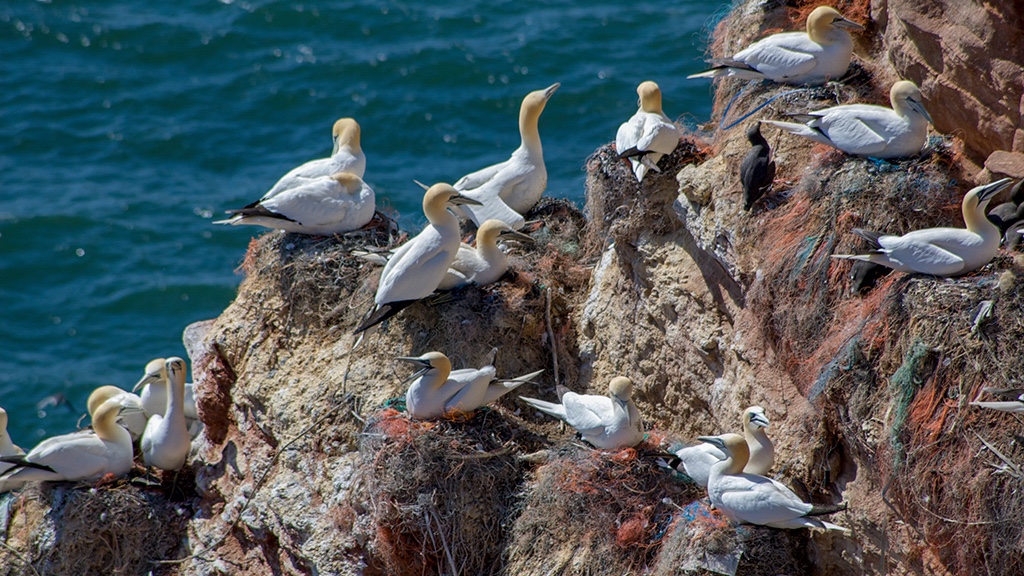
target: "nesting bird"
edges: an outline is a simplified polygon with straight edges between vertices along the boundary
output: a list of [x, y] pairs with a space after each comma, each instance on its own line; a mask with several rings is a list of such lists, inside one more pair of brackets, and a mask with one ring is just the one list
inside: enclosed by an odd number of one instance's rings
[[457, 255], [461, 243], [458, 219], [448, 209], [448, 205], [482, 205], [477, 201], [463, 196], [449, 184], [439, 183], [430, 187], [425, 193], [422, 206], [428, 223], [420, 233], [403, 244], [388, 261], [381, 274], [373, 305], [354, 333], [359, 333], [389, 318], [411, 304], [432, 294], [440, 284]]
[[787, 529], [814, 528], [850, 532], [847, 528], [813, 517], [820, 515], [829, 514], [842, 510], [843, 506], [818, 507], [812, 504], [803, 502], [791, 489], [777, 481], [760, 475], [743, 472], [749, 456], [747, 441], [740, 435], [733, 433], [699, 438], [719, 449], [723, 458], [711, 467], [707, 485], [709, 498], [714, 506], [732, 521]]
[[92, 430], [71, 433], [46, 439], [22, 456], [0, 457], [0, 461], [14, 465], [0, 479], [0, 492], [16, 489], [31, 481], [72, 481], [97, 479], [109, 474], [120, 476], [131, 470], [133, 463], [133, 449], [131, 436], [126, 429], [116, 423], [122, 405], [116, 400], [108, 400], [98, 407], [92, 417]]
[[771, 158], [771, 151], [767, 141], [760, 132], [760, 124], [755, 122], [748, 129], [746, 135], [752, 147], [741, 162], [739, 173], [744, 197], [744, 210], [750, 210], [754, 203], [769, 191], [774, 181], [776, 170], [775, 162]]
[[853, 42], [847, 30], [863, 31], [864, 27], [843, 17], [837, 10], [826, 6], [818, 6], [807, 17], [806, 32], [793, 32], [774, 34], [758, 41], [729, 58], [713, 60], [711, 69], [687, 77], [700, 78], [733, 77], [743, 79], [767, 79], [775, 82], [796, 85], [820, 85], [829, 80], [836, 80], [845, 75], [850, 63], [853, 51]]
[[[171, 383], [167, 369], [167, 360], [163, 358], [158, 358], [150, 361], [144, 369], [144, 376], [133, 386], [133, 392], [140, 392], [141, 404], [147, 420], [155, 415], [164, 415], [168, 404]], [[195, 437], [202, 428], [202, 424], [199, 420], [193, 383], [184, 383], [183, 410], [190, 436]]]
[[504, 395], [539, 375], [543, 370], [524, 375], [510, 380], [497, 380], [494, 366], [488, 366], [478, 369], [469, 368], [452, 371], [450, 360], [442, 353], [434, 351], [418, 357], [398, 357], [397, 359], [417, 365], [421, 368], [409, 378], [412, 382], [406, 394], [406, 410], [412, 416], [419, 419], [437, 419], [453, 412], [468, 413], [493, 402]]
[[911, 156], [919, 153], [926, 142], [928, 127], [933, 121], [923, 104], [920, 89], [912, 82], [903, 80], [895, 83], [890, 90], [891, 108], [873, 105], [857, 104], [836, 106], [804, 114], [791, 114], [799, 122], [763, 121], [797, 135], [831, 146], [849, 154], [887, 159]]
[[985, 217], [985, 208], [993, 196], [1008, 185], [1010, 178], [1006, 178], [993, 183], [976, 187], [967, 193], [962, 202], [962, 213], [967, 229], [942, 227], [918, 230], [899, 236], [884, 235], [855, 228], [853, 232], [866, 240], [873, 248], [868, 254], [846, 255], [834, 255], [832, 257], [867, 261], [879, 264], [907, 273], [919, 273], [945, 277], [962, 275], [982, 267], [992, 260], [998, 251], [1001, 236], [998, 228]]
[[93, 415], [100, 405], [109, 400], [113, 400], [121, 406], [121, 411], [118, 418], [118, 423], [127, 429], [131, 435], [133, 442], [140, 438], [146, 428], [147, 417], [144, 411], [141, 398], [137, 395], [114, 386], [107, 386], [97, 387], [90, 395], [87, 401], [87, 411]]
[[547, 175], [538, 127], [539, 118], [547, 102], [561, 84], [556, 83], [545, 89], [529, 93], [522, 101], [519, 118], [519, 127], [521, 143], [508, 160], [463, 176], [453, 185], [464, 197], [480, 202], [478, 207], [464, 206], [459, 209], [458, 213], [474, 222], [477, 226], [489, 219], [501, 220], [517, 230], [524, 225], [523, 214], [527, 213], [541, 198], [547, 184]]
[[375, 194], [372, 188], [357, 175], [346, 172], [339, 172], [326, 176], [312, 178], [285, 190], [236, 210], [228, 210], [231, 218], [214, 222], [214, 224], [241, 225], [253, 225], [310, 235], [334, 235], [357, 230], [369, 223], [375, 213]]
[[170, 471], [178, 470], [184, 465], [191, 447], [191, 440], [186, 422], [184, 403], [186, 363], [181, 358], [173, 357], [166, 360], [164, 373], [170, 389], [164, 408], [158, 413], [150, 416], [140, 442], [143, 460], [147, 467], [154, 467]]
[[332, 129], [333, 149], [330, 157], [309, 161], [293, 169], [284, 175], [259, 201], [262, 202], [270, 199], [284, 191], [307, 183], [311, 179], [321, 178], [341, 172], [351, 173], [361, 178], [365, 175], [366, 159], [360, 144], [361, 128], [353, 118], [341, 118], [335, 122]]
[[[742, 471], [751, 474], [767, 474], [774, 463], [774, 446], [764, 431], [770, 424], [761, 406], [751, 406], [743, 411], [742, 416], [744, 435], [750, 456]], [[725, 457], [721, 450], [709, 443], [703, 442], [691, 446], [685, 447], [675, 452], [676, 457], [667, 464], [685, 474], [696, 484], [703, 487], [708, 485], [708, 480], [712, 466]]]
[[617, 449], [635, 446], [644, 440], [644, 434], [639, 413], [631, 397], [633, 384], [629, 378], [619, 376], [612, 379], [609, 385], [609, 392], [607, 396], [577, 394], [564, 387], [557, 387], [560, 403], [553, 403], [526, 397], [519, 397], [525, 402], [542, 412], [564, 421], [578, 431], [584, 440], [597, 448], [606, 449]]
[[638, 181], [642, 181], [648, 169], [658, 172], [657, 162], [664, 156], [673, 153], [683, 133], [662, 111], [662, 95], [659, 87], [654, 81], [645, 81], [637, 87], [639, 109], [631, 118], [620, 126], [616, 135], [616, 149], [620, 158], [627, 158]]
[[477, 231], [475, 247], [462, 243], [459, 248], [456, 256], [437, 290], [449, 290], [468, 284], [483, 286], [495, 282], [508, 271], [508, 259], [504, 251], [499, 247], [498, 242], [507, 239], [512, 239], [522, 242], [533, 243], [532, 237], [514, 230], [507, 224], [499, 220], [490, 219], [484, 222]]

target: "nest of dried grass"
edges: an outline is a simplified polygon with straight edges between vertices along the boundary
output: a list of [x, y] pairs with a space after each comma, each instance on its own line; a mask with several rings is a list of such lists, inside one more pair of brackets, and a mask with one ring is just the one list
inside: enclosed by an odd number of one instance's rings
[[171, 573], [174, 569], [152, 563], [177, 557], [191, 512], [185, 505], [171, 502], [158, 491], [137, 489], [127, 486], [81, 489], [69, 483], [37, 483], [21, 492], [15, 505], [19, 510], [8, 527], [7, 546], [0, 548], [0, 574], [98, 575], [102, 576]]
[[717, 574], [753, 576], [774, 576], [778, 574], [810, 574], [812, 569], [807, 548], [810, 537], [810, 530], [784, 530], [752, 525], [732, 526], [724, 517], [710, 509], [707, 499], [693, 502], [676, 512], [665, 539], [653, 575], [658, 576], [672, 576]]
[[686, 134], [672, 153], [657, 162], [661, 172], [648, 172], [642, 182], [637, 182], [628, 160], [619, 157], [611, 143], [598, 148], [587, 160], [587, 209], [590, 222], [585, 240], [588, 252], [599, 253], [610, 240], [619, 244], [635, 244], [640, 235], [663, 234], [679, 228], [679, 222], [671, 205], [679, 195], [679, 186], [675, 177], [683, 166], [703, 162], [711, 153], [709, 146], [694, 134]]
[[850, 300], [849, 262], [832, 260], [831, 254], [857, 252], [861, 247], [850, 229], [860, 227], [900, 234], [914, 229], [961, 222], [960, 204], [964, 191], [954, 185], [960, 174], [951, 167], [955, 150], [944, 142], [932, 153], [919, 158], [890, 162], [851, 157], [830, 149], [821, 151], [816, 164], [806, 171], [791, 200], [766, 218], [746, 221], [743, 233], [753, 245], [760, 246], [761, 279], [750, 288], [750, 302], [762, 321], [762, 328], [776, 347], [775, 351], [804, 392], [808, 392], [826, 366], [846, 344], [870, 323], [882, 321], [874, 316], [885, 288], [898, 280], [898, 274], [888, 277], [881, 292], [861, 300]]
[[323, 330], [335, 325], [352, 323], [365, 310], [351, 310], [352, 294], [358, 286], [364, 260], [351, 256], [350, 251], [392, 247], [399, 242], [399, 231], [394, 221], [378, 212], [368, 227], [357, 231], [328, 237], [276, 232], [269, 232], [252, 240], [240, 269], [249, 278], [261, 278], [255, 289], [259, 292], [249, 295], [247, 302], [262, 309], [253, 311], [265, 323], [287, 332], [295, 328], [300, 331]]
[[552, 452], [548, 462], [536, 470], [535, 481], [522, 496], [509, 550], [506, 574], [614, 574], [639, 573], [651, 566], [659, 551], [677, 505], [688, 503], [699, 497], [701, 490], [690, 484], [680, 483], [653, 464], [646, 456], [646, 443], [637, 449], [608, 452], [586, 449], [570, 444]]
[[[1024, 447], [1017, 432], [1021, 421], [1013, 415], [972, 407], [966, 403], [980, 396], [982, 386], [1011, 387], [1019, 385], [1024, 356], [1018, 344], [1024, 333], [1018, 318], [1024, 303], [1024, 283], [1015, 278], [1024, 270], [1012, 268], [1013, 281], [998, 282], [990, 276], [974, 276], [941, 282], [926, 278], [906, 280], [888, 327], [874, 338], [864, 338], [851, 356], [851, 371], [838, 374], [826, 392], [830, 400], [828, 414], [849, 444], [887, 482], [881, 496], [899, 519], [910, 527], [917, 542], [916, 551], [931, 551], [954, 573], [1024, 574], [1024, 460]], [[975, 324], [974, 311], [985, 300], [993, 301], [993, 318]], [[884, 430], [868, 425], [871, 414], [887, 413]]]
[[525, 472], [514, 454], [522, 449], [536, 447], [540, 440], [495, 410], [482, 409], [467, 418], [426, 421], [413, 420], [391, 407], [376, 414], [369, 421], [360, 444], [372, 533], [366, 546], [372, 567], [390, 575], [494, 574], [501, 570], [510, 521], [514, 513], [516, 493]]

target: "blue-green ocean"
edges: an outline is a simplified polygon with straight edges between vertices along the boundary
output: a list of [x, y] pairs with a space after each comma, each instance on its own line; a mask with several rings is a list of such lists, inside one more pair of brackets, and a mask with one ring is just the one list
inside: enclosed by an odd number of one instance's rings
[[[183, 0], [174, 2], [22, 0], [0, 4], [0, 404], [8, 410], [13, 439], [27, 449], [42, 437], [74, 429], [89, 391], [103, 383], [131, 387], [150, 358], [185, 354], [180, 335], [188, 323], [215, 317], [232, 301], [241, 278], [235, 271], [251, 238], [264, 228], [213, 226], [210, 221], [257, 198], [293, 165], [331, 153], [331, 123], [346, 115], [359, 120], [367, 162], [366, 179], [376, 191], [378, 202], [399, 212], [401, 226], [414, 230], [423, 224], [417, 181], [452, 181], [467, 172], [503, 160], [518, 146], [517, 111], [524, 94], [560, 82], [539, 123], [550, 181], [547, 194], [582, 202], [585, 158], [599, 146], [613, 139], [618, 125], [636, 111], [636, 84], [649, 78], [662, 86], [665, 113], [692, 125], [708, 119], [712, 102], [709, 82], [684, 78], [700, 69], [709, 28], [728, 10], [727, 2], [688, 0], [667, 3], [596, 0], [399, 2], [390, 0]], [[70, 404], [46, 402], [56, 394]]]

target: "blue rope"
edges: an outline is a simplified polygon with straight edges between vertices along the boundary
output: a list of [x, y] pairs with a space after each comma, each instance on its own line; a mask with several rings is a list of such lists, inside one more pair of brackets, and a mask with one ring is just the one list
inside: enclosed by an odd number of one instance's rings
[[727, 126], [723, 126], [733, 104], [738, 98], [750, 85], [749, 84], [733, 96], [724, 112], [719, 126], [719, 130], [723, 131], [731, 129], [751, 116], [778, 98], [795, 93], [811, 90], [811, 88], [799, 88], [781, 93], [774, 96], [744, 115]]

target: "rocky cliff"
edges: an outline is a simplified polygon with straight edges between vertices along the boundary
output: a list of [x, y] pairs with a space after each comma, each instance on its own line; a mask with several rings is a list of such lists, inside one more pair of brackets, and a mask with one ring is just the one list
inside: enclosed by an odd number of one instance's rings
[[[200, 412], [206, 428], [193, 464], [196, 496], [165, 497], [162, 489], [122, 485], [75, 493], [96, 498], [135, 492], [160, 503], [154, 514], [181, 546], [123, 546], [137, 518], [92, 531], [118, 553], [126, 574], [152, 559], [179, 559], [173, 564], [148, 564], [158, 573], [207, 574], [618, 574], [648, 572], [659, 574], [1024, 574], [1023, 471], [1018, 418], [968, 406], [984, 386], [1013, 386], [1024, 362], [1021, 352], [1024, 263], [1008, 251], [975, 273], [951, 281], [892, 273], [864, 290], [853, 290], [849, 263], [829, 258], [858, 248], [852, 226], [899, 232], [931, 225], [959, 225], [959, 200], [974, 183], [992, 176], [976, 166], [996, 150], [1019, 152], [1019, 73], [1006, 77], [1000, 68], [1024, 61], [1009, 54], [992, 66], [992, 81], [980, 87], [951, 63], [1020, 48], [988, 32], [965, 36], [961, 28], [996, 19], [1008, 26], [1021, 21], [1016, 7], [892, 1], [839, 7], [869, 28], [859, 41], [853, 74], [843, 83], [794, 93], [788, 87], [724, 82], [717, 88], [714, 119], [726, 125], [775, 98], [739, 125], [690, 136], [640, 185], [607, 145], [586, 160], [586, 218], [566, 202], [545, 202], [531, 217], [545, 220], [535, 246], [513, 250], [514, 275], [498, 285], [460, 290], [452, 302], [411, 307], [355, 349], [351, 330], [371, 301], [379, 271], [348, 255], [351, 247], [390, 246], [401, 240], [386, 222], [344, 239], [265, 234], [249, 246], [237, 299], [219, 318], [189, 331]], [[651, 434], [638, 449], [599, 453], [575, 444], [572, 434], [509, 397], [465, 420], [411, 422], [401, 411], [404, 371], [393, 358], [437, 349], [448, 353], [457, 368], [493, 363], [502, 377], [547, 369], [527, 395], [551, 398], [556, 384], [601, 394], [612, 375], [629, 374], [638, 383], [637, 401]], [[850, 535], [729, 526], [707, 508], [698, 489], [654, 466], [650, 454], [670, 442], [737, 428], [741, 409], [762, 404], [772, 422], [777, 477], [810, 501], [850, 505], [832, 520], [853, 530]], [[938, 126], [921, 157], [888, 163], [852, 157], [765, 129], [780, 169], [774, 190], [746, 213], [735, 171], [747, 147], [743, 131], [755, 119], [851, 101], [885, 102], [888, 87], [897, 76], [918, 81]], [[61, 572], [52, 552], [70, 537], [51, 519], [64, 506], [66, 490], [42, 490], [13, 501], [0, 573]], [[809, 8], [750, 2], [737, 8], [717, 29], [713, 53], [730, 53], [770, 30], [793, 27]], [[77, 544], [80, 573], [110, 573], [112, 564]]]

